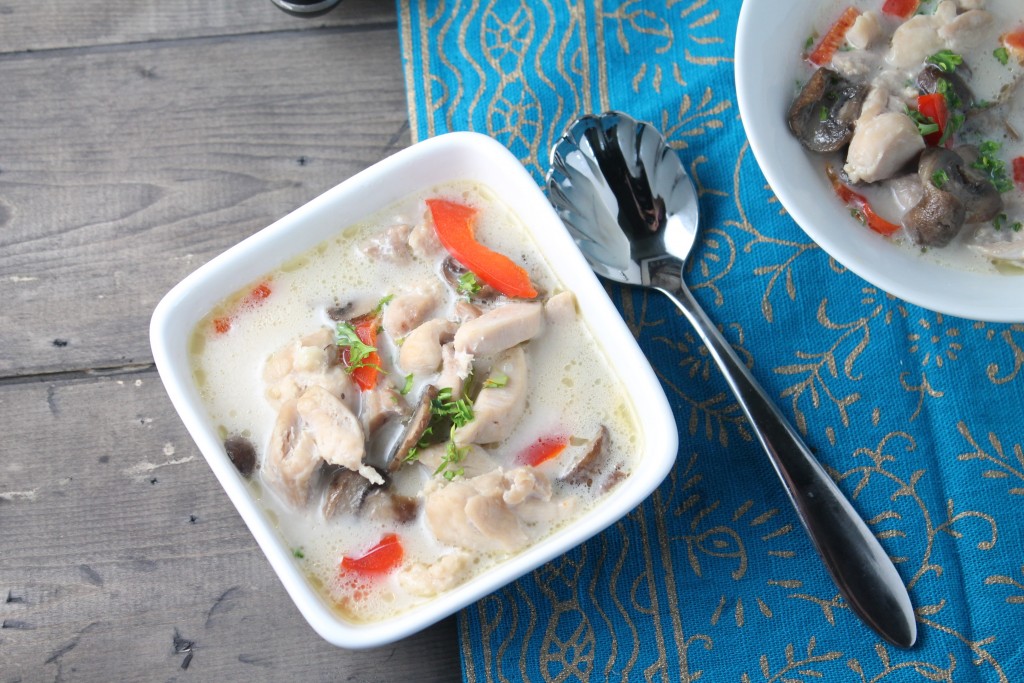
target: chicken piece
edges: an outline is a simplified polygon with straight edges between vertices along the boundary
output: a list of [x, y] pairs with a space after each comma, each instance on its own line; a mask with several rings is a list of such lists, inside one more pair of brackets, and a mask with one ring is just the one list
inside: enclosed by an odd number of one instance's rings
[[397, 295], [385, 306], [382, 317], [382, 324], [385, 331], [392, 339], [398, 339], [405, 336], [423, 322], [427, 317], [441, 303], [441, 288], [439, 282], [431, 281], [409, 291]]
[[465, 381], [472, 369], [472, 356], [464, 352], [456, 352], [453, 343], [448, 343], [441, 348], [442, 362], [442, 369], [436, 383], [439, 388], [451, 388], [453, 399], [459, 399], [462, 395]]
[[959, 4], [960, 8], [964, 10], [979, 9], [984, 9], [987, 0], [959, 0]]
[[538, 502], [543, 507], [558, 506], [551, 501], [550, 481], [544, 475], [529, 467], [520, 467], [506, 472], [500, 469], [469, 479], [459, 479], [443, 485], [428, 485], [425, 494], [425, 517], [428, 527], [439, 541], [469, 550], [515, 552], [529, 542], [528, 523], [518, 515], [521, 510], [529, 510], [531, 515], [536, 515]]
[[457, 550], [441, 557], [436, 561], [430, 564], [419, 562], [404, 564], [397, 574], [397, 578], [400, 585], [411, 594], [423, 597], [431, 597], [447, 591], [465, 581], [472, 565], [472, 555], [462, 550]]
[[845, 78], [852, 81], [864, 81], [877, 70], [882, 58], [875, 51], [859, 50], [849, 50], [851, 51], [836, 52], [832, 59], [831, 65], [832, 69]]
[[434, 230], [432, 222], [421, 220], [411, 231], [408, 237], [408, 245], [414, 255], [419, 258], [426, 260], [431, 259], [443, 252], [443, 248]]
[[945, 42], [946, 47], [958, 53], [963, 53], [974, 49], [984, 42], [992, 25], [993, 17], [989, 12], [979, 9], [971, 9], [959, 15], [938, 29], [938, 34]]
[[525, 411], [528, 385], [528, 373], [525, 354], [522, 348], [517, 346], [505, 352], [494, 364], [488, 379], [497, 380], [500, 385], [488, 387], [486, 381], [473, 405], [474, 419], [455, 430], [454, 439], [458, 447], [471, 443], [493, 443], [505, 439], [518, 423]]
[[458, 324], [444, 319], [433, 319], [422, 324], [407, 335], [400, 348], [399, 357], [399, 365], [406, 372], [421, 374], [433, 373], [442, 365], [442, 345], [452, 341]]
[[320, 457], [329, 463], [342, 466], [358, 472], [374, 483], [382, 483], [381, 477], [373, 469], [363, 465], [362, 460], [365, 450], [364, 433], [357, 417], [344, 403], [321, 387], [315, 386], [309, 388], [297, 399], [296, 410], [301, 419], [302, 427], [313, 436]]
[[574, 294], [570, 291], [564, 291], [553, 296], [547, 300], [544, 305], [545, 319], [548, 324], [563, 324], [570, 323], [576, 319], [576, 299]]
[[297, 398], [310, 386], [320, 386], [343, 401], [350, 410], [356, 410], [359, 393], [351, 378], [340, 364], [333, 332], [330, 328], [323, 328], [317, 332], [292, 341], [271, 355], [264, 364], [263, 377], [266, 384], [265, 396], [272, 407], [279, 408], [287, 401]]
[[[497, 469], [498, 463], [486, 450], [479, 446], [472, 444], [466, 447], [463, 458], [449, 468], [455, 471], [461, 470], [462, 476], [469, 478], [475, 477]], [[441, 443], [430, 446], [419, 451], [417, 455], [417, 462], [421, 463], [431, 475], [441, 467], [447, 448], [447, 443]]]
[[845, 37], [848, 44], [852, 47], [858, 50], [866, 50], [882, 36], [882, 26], [877, 13], [873, 11], [868, 11], [859, 15], [847, 32]]
[[310, 480], [322, 464], [322, 459], [319, 455], [312, 435], [301, 428], [301, 421], [297, 409], [297, 399], [291, 399], [282, 406], [278, 414], [272, 433], [262, 470], [263, 480], [290, 504], [297, 507], [305, 506], [309, 499]]
[[[892, 36], [890, 49], [886, 60], [896, 68], [909, 69], [920, 67], [929, 56], [945, 48], [945, 40], [939, 36], [938, 29], [945, 24], [944, 15], [939, 15], [937, 8], [935, 15], [915, 15], [899, 26]], [[943, 2], [940, 7], [947, 3]]]
[[891, 177], [925, 148], [925, 143], [914, 122], [906, 114], [897, 112], [885, 112], [857, 126], [850, 144], [844, 169], [852, 182], [874, 182]]
[[477, 318], [482, 314], [482, 310], [474, 304], [464, 299], [460, 298], [454, 305], [454, 315], [458, 322], [462, 323]]
[[359, 414], [361, 423], [366, 434], [373, 434], [386, 422], [393, 417], [401, 417], [409, 414], [410, 408], [407, 401], [395, 388], [388, 377], [382, 377], [375, 387], [366, 391], [362, 392], [362, 406]]
[[374, 260], [396, 263], [404, 263], [409, 261], [411, 256], [408, 240], [413, 229], [411, 225], [401, 224], [396, 224], [372, 236], [359, 245], [358, 249], [364, 255]]
[[875, 118], [888, 110], [890, 101], [890, 91], [888, 87], [879, 80], [872, 84], [864, 100], [861, 111], [856, 123], [857, 126], [865, 125], [869, 121]]
[[456, 352], [464, 352], [483, 357], [491, 356], [537, 336], [543, 329], [544, 320], [542, 303], [509, 303], [486, 312], [479, 317], [463, 324], [455, 334], [454, 344]]

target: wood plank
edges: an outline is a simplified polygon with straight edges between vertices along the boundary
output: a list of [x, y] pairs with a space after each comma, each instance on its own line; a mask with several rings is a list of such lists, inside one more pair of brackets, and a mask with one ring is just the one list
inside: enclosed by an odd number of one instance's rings
[[398, 40], [393, 28], [361, 30], [332, 29], [178, 41], [0, 58], [0, 78], [6, 95], [0, 99], [0, 340], [0, 377], [149, 362], [148, 321], [155, 303], [180, 279], [218, 253], [410, 141]]
[[192, 37], [309, 29], [324, 26], [362, 26], [395, 22], [395, 3], [378, 0], [346, 0], [332, 12], [313, 19], [298, 18], [287, 15], [267, 0], [176, 0], [172, 2], [147, 2], [133, 0], [0, 0], [0, 53], [44, 50]]
[[59, 680], [111, 681], [192, 679], [215, 681], [295, 680], [424, 681], [458, 679], [459, 669], [454, 618], [389, 647], [366, 651], [349, 651], [328, 646], [303, 620], [172, 410], [154, 370], [148, 369], [112, 375], [0, 384], [0, 428], [4, 432], [0, 482], [0, 681]]

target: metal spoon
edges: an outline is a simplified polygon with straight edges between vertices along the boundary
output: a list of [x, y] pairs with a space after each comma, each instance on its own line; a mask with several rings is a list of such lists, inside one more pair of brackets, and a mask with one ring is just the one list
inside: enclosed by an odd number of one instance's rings
[[770, 459], [828, 571], [852, 610], [889, 643], [906, 649], [914, 644], [917, 633], [915, 616], [907, 590], [890, 559], [870, 530], [695, 300], [682, 278], [683, 268], [696, 242], [699, 220], [695, 189], [679, 158], [656, 129], [615, 111], [596, 117], [587, 115], [572, 124], [552, 150], [548, 184], [551, 200], [596, 273], [616, 282], [655, 289], [667, 295], [690, 321], [719, 366]]

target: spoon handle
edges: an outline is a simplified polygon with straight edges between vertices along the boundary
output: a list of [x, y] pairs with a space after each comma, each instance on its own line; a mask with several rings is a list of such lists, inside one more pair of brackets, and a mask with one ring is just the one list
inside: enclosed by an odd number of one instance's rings
[[916, 620], [907, 590], [890, 559], [860, 516], [815, 458], [794, 429], [784, 417], [704, 312], [680, 278], [676, 277], [655, 278], [652, 284], [671, 299], [690, 321], [720, 368], [772, 463], [825, 565], [852, 610], [887, 641], [896, 646], [908, 648], [916, 641]]

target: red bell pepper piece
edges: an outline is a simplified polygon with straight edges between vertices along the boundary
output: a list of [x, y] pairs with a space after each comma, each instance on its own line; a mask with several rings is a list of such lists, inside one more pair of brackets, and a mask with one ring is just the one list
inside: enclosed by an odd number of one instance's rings
[[907, 19], [916, 12], [920, 4], [919, 0], [886, 0], [883, 5], [881, 10], [884, 14], [902, 19]]
[[[252, 308], [270, 296], [272, 290], [268, 282], [263, 282], [256, 286], [250, 292], [238, 305], [235, 312], [248, 308]], [[231, 314], [214, 318], [213, 323], [214, 330], [216, 334], [223, 334], [229, 331], [232, 325], [233, 312]]]
[[1020, 191], [1024, 193], [1024, 156], [1013, 158], [1012, 163], [1012, 171], [1014, 182]]
[[442, 245], [457, 261], [486, 283], [507, 296], [522, 298], [535, 298], [537, 294], [526, 271], [507, 257], [491, 250], [477, 241], [474, 236], [474, 222], [477, 211], [471, 207], [440, 199], [427, 199], [427, 204], [432, 216], [436, 233]]
[[518, 461], [522, 464], [532, 466], [536, 466], [554, 458], [562, 452], [568, 445], [568, 438], [563, 436], [553, 436], [549, 437], [543, 437], [539, 439], [532, 444], [519, 456]]
[[900, 229], [899, 225], [887, 221], [876, 214], [865, 196], [855, 192], [841, 182], [832, 168], [828, 167], [826, 172], [838, 197], [847, 205], [861, 212], [865, 219], [866, 224], [873, 230], [883, 235], [891, 235]]
[[[375, 349], [362, 360], [362, 364], [352, 370], [350, 375], [363, 392], [372, 389], [376, 386], [380, 372], [381, 360], [379, 355]], [[380, 315], [374, 312], [352, 319], [351, 324], [359, 340], [368, 346], [376, 348], [378, 332], [380, 325]], [[341, 353], [342, 363], [347, 366], [350, 361], [350, 352], [348, 348], [342, 348]]]
[[849, 6], [830, 28], [812, 52], [808, 56], [808, 60], [816, 66], [822, 66], [830, 62], [835, 53], [841, 45], [848, 31], [861, 13], [858, 9]]
[[1005, 46], [1014, 50], [1018, 53], [1019, 58], [1024, 59], [1024, 28], [1019, 28], [1002, 36], [1002, 41]]
[[[938, 131], [924, 136], [926, 144], [930, 146], [937, 146], [945, 133], [949, 120], [949, 116], [946, 98], [941, 92], [918, 96], [918, 111], [923, 115], [933, 120], [939, 127]], [[948, 140], [946, 145], [951, 145], [952, 141]]]
[[353, 572], [362, 576], [377, 576], [388, 573], [399, 566], [404, 556], [404, 549], [397, 534], [391, 533], [386, 535], [374, 546], [361, 556], [353, 558], [346, 556], [342, 558], [341, 565], [342, 569]]

